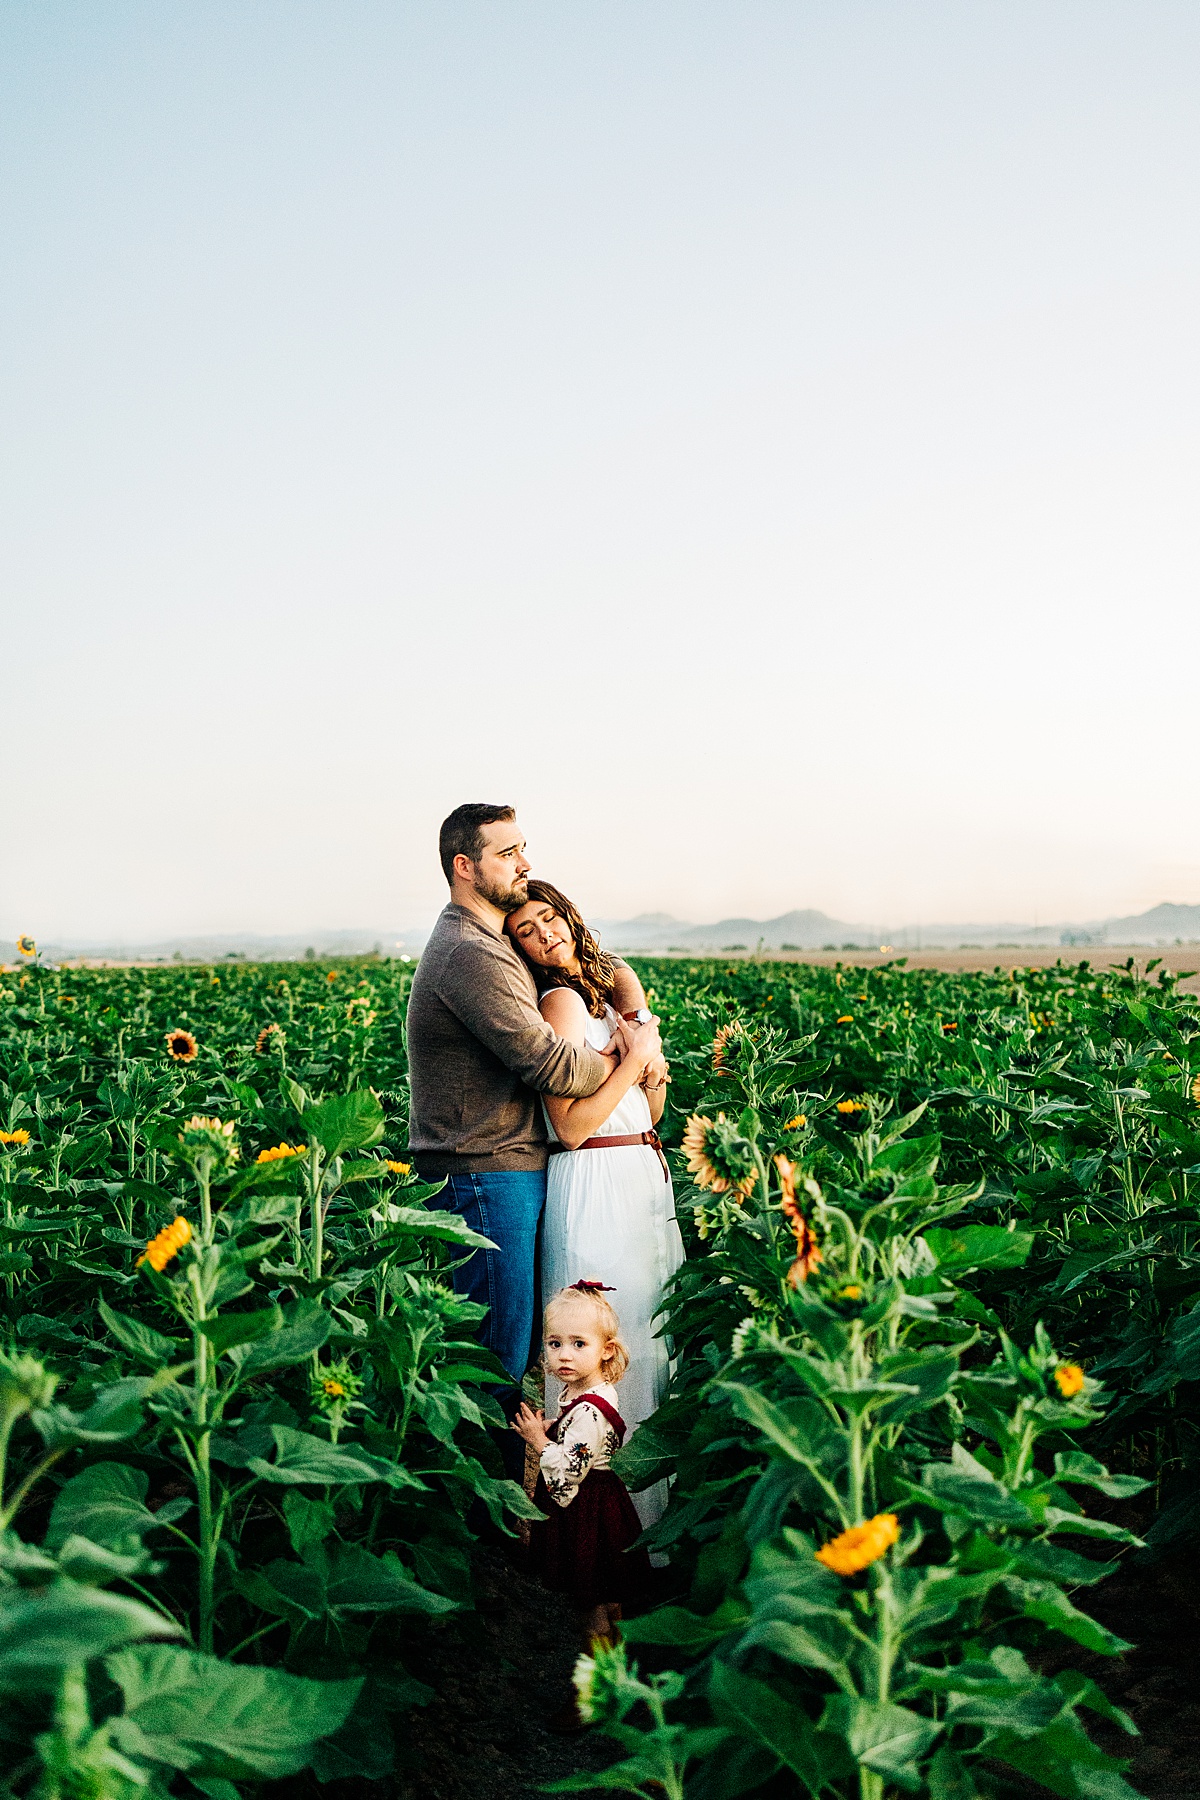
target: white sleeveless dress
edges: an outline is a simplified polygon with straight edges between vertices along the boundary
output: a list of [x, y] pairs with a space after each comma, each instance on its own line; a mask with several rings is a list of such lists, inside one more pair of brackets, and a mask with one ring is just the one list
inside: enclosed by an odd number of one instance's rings
[[[553, 1154], [549, 1162], [546, 1206], [542, 1226], [542, 1305], [561, 1289], [585, 1277], [599, 1280], [616, 1290], [608, 1296], [620, 1318], [622, 1336], [632, 1363], [619, 1385], [619, 1409], [630, 1435], [664, 1399], [669, 1378], [669, 1351], [663, 1338], [655, 1335], [663, 1321], [655, 1318], [665, 1283], [685, 1259], [671, 1185], [655, 1148], [641, 1144]], [[631, 1136], [652, 1128], [649, 1104], [643, 1089], [634, 1086], [591, 1136]], [[644, 1528], [657, 1520], [666, 1506], [667, 1482], [631, 1496]], [[606, 1049], [618, 1016], [608, 1007], [604, 1019], [588, 1017], [585, 1041], [595, 1049]], [[558, 1382], [548, 1381], [547, 1410], [556, 1410]], [[558, 1140], [547, 1116], [550, 1139]]]

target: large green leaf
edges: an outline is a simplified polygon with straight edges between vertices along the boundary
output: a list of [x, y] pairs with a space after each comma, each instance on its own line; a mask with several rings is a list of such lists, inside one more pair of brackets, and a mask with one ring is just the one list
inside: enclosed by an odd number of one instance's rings
[[679, 1445], [676, 1436], [665, 1434], [656, 1426], [653, 1417], [637, 1427], [612, 1459], [611, 1466], [631, 1491], [637, 1492], [676, 1471]]
[[479, 1407], [473, 1399], [454, 1383], [437, 1380], [425, 1384], [418, 1399], [418, 1409], [425, 1424], [433, 1436], [443, 1442], [447, 1441], [461, 1422], [466, 1421], [482, 1427], [483, 1421]]
[[496, 1244], [492, 1240], [468, 1227], [458, 1214], [450, 1211], [429, 1210], [419, 1207], [398, 1207], [390, 1214], [388, 1226], [378, 1241], [381, 1248], [391, 1248], [409, 1238], [418, 1237], [461, 1244], [473, 1248], [496, 1249]]
[[162, 1385], [156, 1377], [130, 1377], [107, 1385], [99, 1390], [91, 1406], [80, 1414], [56, 1403], [31, 1413], [31, 1421], [48, 1449], [59, 1451], [79, 1445], [102, 1445], [124, 1441], [139, 1429], [143, 1420], [143, 1402]]
[[57, 1689], [63, 1669], [83, 1663], [135, 1638], [178, 1636], [178, 1625], [140, 1602], [63, 1579], [31, 1596], [17, 1589], [0, 1589], [0, 1691], [23, 1693], [31, 1689]]
[[102, 1298], [98, 1303], [98, 1310], [108, 1329], [121, 1345], [141, 1360], [155, 1367], [173, 1363], [188, 1355], [188, 1346], [179, 1340], [171, 1339], [136, 1320], [112, 1308]]
[[1140, 1800], [1136, 1790], [1123, 1780], [1122, 1771], [1129, 1765], [1106, 1754], [1090, 1741], [1076, 1715], [1065, 1711], [1051, 1726], [1031, 1739], [1020, 1739], [1015, 1733], [997, 1732], [988, 1745], [989, 1756], [999, 1758], [1057, 1794], [1073, 1800]]
[[915, 1792], [921, 1787], [920, 1758], [930, 1749], [941, 1731], [941, 1726], [904, 1706], [836, 1695], [827, 1702], [821, 1721], [822, 1726], [842, 1737], [855, 1761], [908, 1791]]
[[277, 1455], [272, 1462], [258, 1455], [247, 1458], [245, 1466], [262, 1479], [283, 1484], [359, 1484], [381, 1480], [394, 1487], [422, 1488], [425, 1484], [403, 1468], [371, 1455], [357, 1446], [336, 1446], [311, 1434], [278, 1424], [270, 1428]]
[[971, 1519], [988, 1524], [1004, 1525], [1031, 1530], [1036, 1523], [1030, 1509], [959, 1445], [954, 1445], [951, 1464], [928, 1464], [922, 1472], [922, 1484], [919, 1489], [908, 1484], [910, 1493], [946, 1512], [960, 1513]]
[[240, 1345], [226, 1353], [237, 1366], [242, 1377], [249, 1378], [305, 1361], [325, 1344], [333, 1326], [328, 1310], [315, 1299], [300, 1299], [285, 1307], [275, 1309], [265, 1330], [252, 1343]]
[[1023, 1266], [1033, 1248], [1035, 1233], [985, 1224], [972, 1224], [955, 1229], [936, 1227], [924, 1232], [924, 1240], [936, 1258], [939, 1268], [956, 1276], [978, 1269], [1001, 1269]]
[[1074, 1606], [1061, 1589], [1051, 1582], [1026, 1580], [1011, 1576], [1005, 1578], [1004, 1586], [1021, 1607], [1027, 1617], [1035, 1618], [1098, 1654], [1116, 1655], [1132, 1648], [1132, 1644], [1120, 1637]]
[[661, 1606], [639, 1618], [627, 1621], [622, 1628], [622, 1636], [631, 1642], [656, 1644], [681, 1648], [693, 1653], [703, 1652], [733, 1632], [742, 1630], [750, 1621], [749, 1609], [742, 1603], [731, 1598], [705, 1618], [679, 1606]]
[[248, 1313], [226, 1313], [204, 1322], [199, 1328], [208, 1339], [216, 1355], [220, 1356], [230, 1350], [255, 1343], [267, 1333], [278, 1334], [284, 1327], [283, 1308], [275, 1306]]
[[358, 1545], [340, 1544], [330, 1552], [325, 1566], [328, 1599], [331, 1606], [342, 1612], [371, 1611], [397, 1611], [438, 1615], [457, 1609], [458, 1603], [440, 1594], [429, 1591], [416, 1582], [393, 1552], [376, 1557]]
[[887, 1381], [893, 1381], [913, 1390], [884, 1403], [875, 1414], [879, 1423], [893, 1425], [938, 1403], [950, 1392], [958, 1373], [958, 1359], [952, 1351], [931, 1349], [927, 1350], [904, 1350], [883, 1357], [879, 1364], [880, 1375]]
[[59, 1550], [71, 1535], [79, 1535], [118, 1553], [128, 1554], [140, 1548], [141, 1536], [156, 1524], [156, 1516], [145, 1504], [149, 1478], [144, 1471], [115, 1463], [99, 1463], [86, 1468], [66, 1482], [55, 1500], [45, 1541], [47, 1550]]
[[333, 1097], [305, 1107], [303, 1114], [303, 1128], [308, 1135], [317, 1139], [328, 1157], [342, 1156], [346, 1151], [365, 1148], [379, 1141], [383, 1134], [385, 1122], [382, 1106], [371, 1089], [360, 1089], [346, 1095]]
[[758, 1430], [773, 1449], [780, 1451], [793, 1461], [807, 1465], [810, 1460], [784, 1412], [763, 1393], [742, 1383], [724, 1382], [715, 1384], [728, 1398], [738, 1415]]
[[[340, 1728], [361, 1690], [361, 1680], [318, 1682], [259, 1666], [230, 1664], [180, 1648], [156, 1646], [124, 1650], [107, 1658], [105, 1668], [125, 1697], [117, 1739], [172, 1767], [212, 1773], [234, 1779], [276, 1778], [297, 1773], [310, 1761], [316, 1743]], [[122, 1740], [119, 1729], [127, 1724], [136, 1729]]]
[[453, 1464], [439, 1471], [443, 1479], [450, 1479], [464, 1483], [486, 1508], [494, 1524], [504, 1529], [505, 1514], [538, 1522], [544, 1516], [525, 1493], [522, 1487], [510, 1479], [492, 1476], [476, 1458], [463, 1457]]
[[718, 1661], [712, 1665], [707, 1694], [717, 1721], [767, 1748], [792, 1770], [815, 1800], [831, 1785], [827, 1759], [822, 1753], [818, 1732], [811, 1721], [795, 1707], [780, 1703], [779, 1697], [766, 1683], [736, 1670], [727, 1663]]
[[1060, 1481], [1090, 1486], [1113, 1498], [1128, 1498], [1152, 1486], [1151, 1481], [1131, 1475], [1111, 1474], [1104, 1465], [1085, 1453], [1074, 1450], [1066, 1453], [1058, 1452], [1055, 1456], [1055, 1472]]

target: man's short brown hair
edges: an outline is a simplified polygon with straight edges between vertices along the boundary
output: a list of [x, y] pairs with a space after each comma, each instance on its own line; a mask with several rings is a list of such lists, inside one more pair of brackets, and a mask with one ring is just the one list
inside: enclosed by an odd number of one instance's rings
[[511, 806], [476, 803], [464, 803], [455, 809], [442, 823], [439, 835], [439, 851], [441, 863], [447, 881], [452, 883], [454, 858], [461, 853], [477, 863], [484, 849], [483, 827], [494, 822], [502, 822], [515, 819], [515, 809]]

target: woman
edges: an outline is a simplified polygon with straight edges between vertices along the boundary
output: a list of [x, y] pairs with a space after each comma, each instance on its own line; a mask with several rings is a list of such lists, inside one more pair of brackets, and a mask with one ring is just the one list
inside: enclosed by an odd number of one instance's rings
[[[668, 1347], [654, 1332], [664, 1285], [684, 1260], [669, 1173], [654, 1130], [665, 1102], [667, 1067], [661, 1055], [647, 1061], [629, 1052], [595, 1095], [579, 1099], [542, 1096], [552, 1140], [542, 1238], [542, 1302], [581, 1279], [596, 1280], [613, 1289], [632, 1363], [622, 1385], [622, 1414], [631, 1431], [651, 1414], [664, 1397], [669, 1377]], [[621, 1030], [621, 1011], [631, 1016], [646, 1000], [633, 971], [602, 953], [575, 906], [548, 882], [529, 880], [527, 903], [507, 917], [506, 928], [532, 968], [542, 990], [540, 1011], [559, 1036], [603, 1050]], [[633, 1497], [644, 1527], [655, 1521], [666, 1507], [666, 1481]]]

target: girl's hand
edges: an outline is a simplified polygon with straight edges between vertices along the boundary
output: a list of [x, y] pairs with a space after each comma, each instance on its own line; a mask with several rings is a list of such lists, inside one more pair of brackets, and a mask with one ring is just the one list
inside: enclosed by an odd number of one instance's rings
[[655, 1017], [649, 1023], [634, 1023], [624, 1020], [620, 1020], [613, 1034], [613, 1041], [620, 1044], [623, 1062], [631, 1058], [640, 1080], [643, 1072], [654, 1059], [662, 1054], [662, 1045], [658, 1027], [659, 1020]]
[[511, 1428], [515, 1431], [540, 1454], [551, 1443], [546, 1430], [545, 1416], [541, 1408], [535, 1412], [526, 1402], [522, 1403], [512, 1421]]
[[650, 1061], [642, 1078], [641, 1085], [646, 1088], [656, 1090], [670, 1080], [668, 1063], [664, 1055], [659, 1055]]

